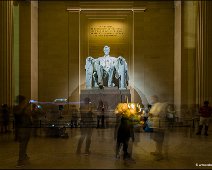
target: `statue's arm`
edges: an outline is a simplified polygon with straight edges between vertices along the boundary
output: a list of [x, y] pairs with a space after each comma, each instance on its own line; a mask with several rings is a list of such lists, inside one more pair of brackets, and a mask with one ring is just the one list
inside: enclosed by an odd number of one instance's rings
[[[94, 58], [90, 56], [86, 58], [85, 70], [89, 69], [91, 65], [93, 68], [93, 62], [94, 64], [93, 60], [94, 62]], [[90, 60], [90, 61], [89, 62], [89, 60]]]
[[115, 72], [115, 76], [118, 80], [119, 76], [119, 58], [117, 58], [116, 60], [115, 58], [114, 65], [116, 71]]

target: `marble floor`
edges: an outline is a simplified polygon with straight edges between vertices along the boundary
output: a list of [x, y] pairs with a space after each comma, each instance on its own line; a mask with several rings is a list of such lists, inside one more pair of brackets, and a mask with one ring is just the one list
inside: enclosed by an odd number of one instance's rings
[[[132, 155], [136, 162], [125, 162], [121, 159], [115, 159], [114, 152], [115, 143], [113, 139], [114, 128], [96, 129], [95, 127], [93, 130], [91, 148], [91, 154], [87, 156], [83, 154], [79, 155], [75, 153], [78, 140], [80, 136], [80, 128], [69, 128], [65, 131], [69, 134], [69, 138], [56, 138], [46, 137], [41, 130], [38, 137], [31, 137], [28, 147], [28, 154], [30, 158], [29, 162], [22, 168], [25, 169], [212, 169], [212, 129], [209, 128], [209, 136], [200, 135], [202, 136], [195, 135], [195, 129], [190, 130], [185, 127], [179, 127], [171, 130], [166, 133], [164, 145], [164, 160], [156, 161], [154, 156], [149, 153], [155, 150], [155, 144], [150, 137], [150, 133], [140, 132], [135, 134], [135, 141], [132, 145]], [[0, 134], [0, 169], [17, 169], [16, 164], [18, 157], [18, 143], [14, 141], [14, 135], [12, 132], [7, 134]], [[84, 148], [85, 143], [83, 143]]]

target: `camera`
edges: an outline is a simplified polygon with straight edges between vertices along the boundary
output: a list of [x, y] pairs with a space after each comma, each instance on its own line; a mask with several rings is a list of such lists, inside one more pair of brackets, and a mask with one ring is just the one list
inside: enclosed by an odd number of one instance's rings
[[41, 105], [37, 105], [37, 108], [40, 109], [42, 108]]
[[37, 101], [33, 100], [29, 100], [30, 105], [31, 103], [35, 103]]

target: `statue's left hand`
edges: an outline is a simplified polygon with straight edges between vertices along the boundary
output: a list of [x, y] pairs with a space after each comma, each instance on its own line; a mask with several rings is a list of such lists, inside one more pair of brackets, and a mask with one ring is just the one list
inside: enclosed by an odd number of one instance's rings
[[118, 79], [120, 77], [117, 71], [115, 74], [116, 79]]

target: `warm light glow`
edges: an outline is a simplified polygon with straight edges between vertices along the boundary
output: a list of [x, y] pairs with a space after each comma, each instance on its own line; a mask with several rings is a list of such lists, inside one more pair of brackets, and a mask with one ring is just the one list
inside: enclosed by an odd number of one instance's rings
[[115, 110], [115, 114], [122, 114], [128, 116], [136, 115], [136, 114], [140, 113], [141, 109], [141, 108], [140, 104], [136, 103], [119, 103], [116, 108]]
[[131, 109], [133, 109], [134, 111], [135, 107], [135, 104], [132, 103], [131, 105]]
[[132, 120], [134, 124], [139, 125], [139, 126], [144, 124], [144, 123], [141, 119], [141, 112], [140, 114], [141, 109], [141, 105], [138, 103], [119, 103], [116, 108], [115, 110], [115, 114], [118, 115], [120, 115], [128, 118]]

